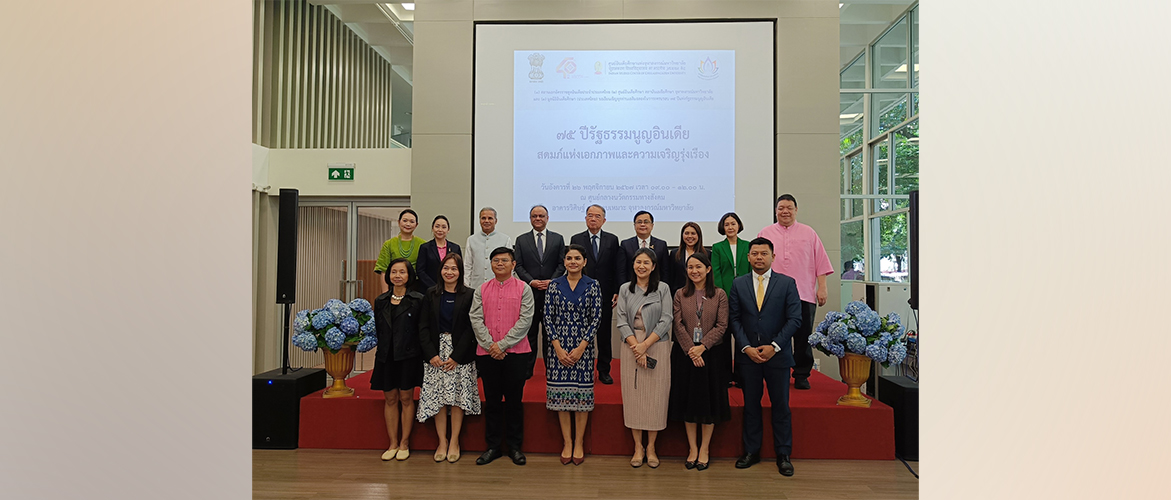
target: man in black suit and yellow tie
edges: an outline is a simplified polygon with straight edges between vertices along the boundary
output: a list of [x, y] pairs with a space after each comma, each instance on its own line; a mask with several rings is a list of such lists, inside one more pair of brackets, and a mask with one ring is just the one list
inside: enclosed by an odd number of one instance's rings
[[514, 248], [516, 255], [516, 263], [515, 272], [520, 279], [531, 286], [534, 297], [534, 312], [532, 324], [527, 335], [532, 351], [527, 370], [526, 379], [532, 377], [535, 361], [538, 357], [538, 351], [547, 352], [547, 345], [538, 343], [539, 333], [543, 320], [545, 293], [551, 280], [565, 273], [563, 258], [565, 244], [562, 235], [546, 229], [548, 218], [547, 209], [542, 205], [536, 205], [530, 209], [530, 222], [533, 230], [517, 236]]
[[779, 472], [785, 476], [793, 475], [794, 469], [789, 459], [792, 446], [792, 429], [789, 402], [789, 375], [794, 363], [791, 339], [801, 324], [802, 308], [795, 281], [789, 276], [772, 272], [771, 268], [774, 258], [772, 241], [759, 237], [750, 242], [748, 258], [754, 272], [733, 279], [729, 303], [729, 322], [737, 344], [742, 350], [736, 354], [736, 364], [743, 378], [744, 410], [743, 440], [745, 451], [735, 464], [736, 468], [747, 468], [760, 461], [763, 430], [761, 402], [766, 383], [772, 406], [772, 421], [774, 444]]
[[[611, 330], [613, 310], [618, 297], [619, 277], [617, 266], [620, 251], [618, 238], [613, 234], [601, 230], [605, 222], [605, 209], [595, 203], [587, 208], [586, 219], [587, 230], [571, 236], [571, 244], [578, 244], [589, 250], [584, 274], [598, 281], [601, 288], [603, 299], [601, 321], [597, 335], [598, 355], [597, 359], [598, 381], [608, 385], [613, 383], [613, 378], [609, 373], [613, 356], [612, 351], [612, 334]], [[604, 301], [609, 298], [609, 302]]]

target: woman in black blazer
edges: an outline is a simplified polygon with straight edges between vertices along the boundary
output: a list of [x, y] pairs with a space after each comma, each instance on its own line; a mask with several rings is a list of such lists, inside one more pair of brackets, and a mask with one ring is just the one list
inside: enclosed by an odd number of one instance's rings
[[406, 460], [409, 456], [409, 439], [415, 415], [414, 388], [420, 386], [423, 379], [421, 354], [418, 330], [418, 321], [422, 311], [423, 294], [412, 290], [415, 282], [415, 274], [409, 260], [403, 257], [391, 260], [383, 276], [390, 290], [377, 297], [373, 308], [378, 342], [370, 389], [384, 392], [385, 403], [384, 414], [391, 447], [382, 455], [382, 460]]
[[[419, 338], [424, 363], [422, 388], [417, 417], [420, 423], [434, 416], [439, 443], [434, 456], [436, 462], [446, 460], [452, 463], [458, 461], [460, 454], [459, 438], [464, 414], [480, 414], [481, 406], [476, 379], [475, 352], [476, 342], [469, 316], [475, 290], [464, 286], [462, 257], [455, 253], [448, 253], [441, 262], [440, 275], [443, 283], [429, 289], [425, 297], [420, 321]], [[447, 412], [449, 407], [451, 412], [451, 437], [449, 442], [447, 432]]]
[[690, 282], [686, 268], [686, 262], [693, 253], [700, 253], [710, 258], [710, 254], [704, 246], [700, 226], [694, 222], [687, 222], [682, 226], [679, 246], [669, 254], [670, 276], [670, 289], [672, 296], [679, 290], [683, 288]]
[[446, 237], [450, 228], [448, 220], [444, 215], [437, 215], [433, 221], [432, 228], [434, 239], [421, 245], [416, 264], [416, 269], [422, 290], [426, 290], [442, 282], [440, 278], [440, 271], [441, 263], [448, 254], [462, 255], [461, 249], [456, 243], [447, 241]]

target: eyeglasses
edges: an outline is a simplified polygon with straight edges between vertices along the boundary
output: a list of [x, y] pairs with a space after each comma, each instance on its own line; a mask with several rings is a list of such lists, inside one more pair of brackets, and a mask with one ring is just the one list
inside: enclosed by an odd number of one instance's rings
[[648, 225], [653, 224], [653, 222], [649, 220], [645, 219], [639, 219], [641, 220], [636, 220], [634, 223], [637, 225]]
[[508, 263], [512, 261], [512, 259], [508, 258], [494, 258], [490, 260], [493, 264], [504, 263]]

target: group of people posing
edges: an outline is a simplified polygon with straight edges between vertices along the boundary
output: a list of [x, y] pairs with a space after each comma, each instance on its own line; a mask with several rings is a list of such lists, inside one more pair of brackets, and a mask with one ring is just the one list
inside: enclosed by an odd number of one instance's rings
[[[450, 223], [442, 214], [433, 219], [431, 242], [413, 235], [419, 218], [411, 209], [399, 214], [400, 235], [384, 242], [374, 270], [383, 274], [386, 287], [373, 305], [379, 342], [370, 387], [385, 392], [384, 413], [391, 445], [381, 459], [407, 460], [412, 422], [434, 418], [439, 441], [433, 460], [455, 462], [460, 458], [459, 436], [464, 415], [482, 412], [476, 379], [482, 378], [487, 449], [475, 462], [481, 466], [507, 454], [516, 465], [524, 465], [522, 393], [542, 349], [549, 410], [558, 412], [564, 443], [561, 464], [583, 464], [585, 428], [594, 405], [594, 381], [613, 385], [611, 324], [620, 343], [619, 361], [624, 420], [635, 441], [632, 467], [661, 465], [654, 443], [669, 419], [684, 421], [690, 449], [684, 467], [703, 471], [710, 465], [710, 441], [716, 424], [730, 420], [728, 389], [734, 378], [744, 393], [743, 453], [736, 462], [737, 469], [759, 463], [763, 429], [761, 403], [766, 384], [772, 405], [772, 429], [779, 473], [791, 476], [792, 431], [788, 399], [791, 370], [795, 389], [808, 389], [813, 357], [808, 341], [816, 308], [827, 300], [825, 276], [834, 272], [819, 237], [809, 226], [796, 222], [797, 202], [788, 193], [777, 200], [775, 222], [749, 241], [739, 238], [745, 227], [736, 213], [724, 214], [715, 229], [725, 238], [706, 249], [699, 224], [684, 223], [678, 248], [669, 251], [666, 241], [652, 236], [654, 216], [645, 210], [634, 215], [635, 236], [623, 241], [605, 230], [606, 208], [592, 204], [585, 213], [586, 230], [569, 238], [547, 229], [548, 211], [538, 204], [529, 211], [532, 230], [513, 239], [496, 230], [496, 211], [488, 206], [479, 212], [480, 230], [468, 238], [464, 248], [446, 239]], [[418, 405], [413, 399], [414, 388], [421, 387]]]

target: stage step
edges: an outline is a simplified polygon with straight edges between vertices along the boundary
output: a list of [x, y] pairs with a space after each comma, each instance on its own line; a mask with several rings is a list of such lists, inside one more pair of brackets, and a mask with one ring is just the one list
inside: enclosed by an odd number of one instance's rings
[[[892, 408], [876, 400], [867, 408], [836, 406], [837, 399], [846, 392], [846, 385], [814, 370], [811, 380], [812, 390], [800, 391], [790, 387], [790, 405], [793, 415], [793, 458], [894, 460], [894, 416]], [[370, 371], [347, 379], [347, 385], [355, 389], [355, 397], [322, 399], [322, 390], [302, 398], [299, 443], [302, 448], [356, 449], [385, 450], [390, 446], [383, 416], [384, 399], [382, 392], [369, 390]], [[624, 426], [618, 363], [615, 359], [611, 372], [616, 383], [608, 386], [598, 383], [595, 389], [595, 409], [591, 414], [585, 440], [587, 453], [603, 455], [628, 455], [634, 453], [631, 431]], [[526, 385], [524, 396], [525, 420], [524, 451], [534, 453], [561, 453], [562, 441], [557, 414], [545, 409], [544, 367], [538, 364], [535, 375]], [[712, 440], [712, 455], [716, 457], [734, 457], [742, 453], [743, 394], [738, 388], [731, 388], [728, 393], [733, 417], [729, 422], [717, 425]], [[682, 422], [671, 421], [659, 435], [656, 447], [661, 457], [684, 457], [689, 450]], [[461, 449], [473, 457], [485, 449], [483, 416], [466, 416], [461, 435]], [[412, 450], [433, 451], [438, 443], [432, 419], [422, 425], [416, 422], [410, 441]], [[764, 433], [762, 455], [767, 458], [773, 457], [769, 404], [766, 392], [764, 404]]]

